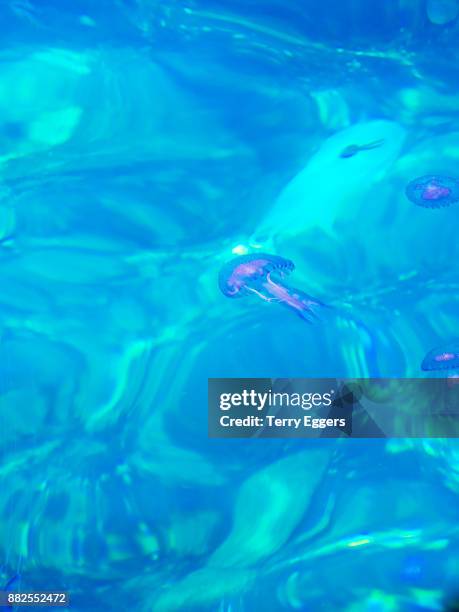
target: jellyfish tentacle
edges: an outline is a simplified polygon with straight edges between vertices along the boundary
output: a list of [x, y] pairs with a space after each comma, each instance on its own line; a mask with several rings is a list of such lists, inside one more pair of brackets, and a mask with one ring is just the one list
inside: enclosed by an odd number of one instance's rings
[[271, 297], [266, 296], [265, 294], [258, 290], [253, 287], [247, 287], [244, 289], [248, 292], [249, 292], [253, 293], [259, 297], [263, 300], [270, 303], [277, 302], [281, 301], [280, 300], [279, 298]]
[[299, 289], [293, 288], [283, 283], [275, 282], [272, 278], [271, 272], [266, 277], [266, 281], [264, 285], [269, 294], [274, 296], [284, 305], [294, 310], [300, 317], [308, 322], [312, 322], [320, 318], [314, 310], [314, 307], [320, 307], [321, 303]]

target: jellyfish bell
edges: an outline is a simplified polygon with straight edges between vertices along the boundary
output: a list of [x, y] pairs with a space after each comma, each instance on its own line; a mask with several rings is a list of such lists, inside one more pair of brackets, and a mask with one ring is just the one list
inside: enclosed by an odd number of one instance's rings
[[406, 188], [406, 195], [408, 199], [418, 206], [426, 208], [440, 208], [449, 206], [454, 203], [459, 201], [459, 180], [451, 177], [436, 175], [427, 175], [416, 178], [409, 183]]
[[267, 302], [277, 302], [293, 310], [304, 320], [311, 323], [316, 317], [315, 308], [323, 306], [320, 302], [299, 289], [290, 287], [283, 281], [284, 277], [294, 270], [294, 262], [279, 256], [263, 253], [253, 253], [237, 257], [224, 265], [219, 273], [219, 287], [224, 295], [231, 298], [238, 298], [252, 294]]
[[459, 342], [456, 346], [444, 347], [440, 349], [436, 349], [428, 353], [423, 362], [422, 366], [423, 370], [447, 370], [459, 368]]
[[422, 370], [427, 371], [450, 371], [459, 369], [459, 340], [437, 347], [428, 352], [426, 356], [425, 356], [421, 365]]
[[219, 285], [222, 292], [228, 297], [243, 297], [246, 293], [251, 291], [251, 285], [255, 280], [268, 274], [273, 271], [277, 271], [280, 275], [285, 274], [285, 271], [292, 271], [295, 265], [290, 261], [278, 256], [261, 253], [253, 253], [242, 256], [236, 257], [223, 266], [219, 275]]
[[459, 340], [454, 340], [431, 350], [427, 354], [424, 358], [421, 365], [422, 370], [429, 372], [429, 378], [440, 379], [441, 386], [435, 388], [435, 397], [434, 402], [437, 408], [441, 408], [441, 413], [446, 416], [453, 416], [457, 422], [459, 402]]

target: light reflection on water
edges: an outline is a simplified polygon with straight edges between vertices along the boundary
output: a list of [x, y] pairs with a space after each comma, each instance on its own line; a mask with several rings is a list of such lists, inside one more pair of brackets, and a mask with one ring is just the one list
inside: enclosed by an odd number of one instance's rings
[[[338, 52], [331, 40], [340, 34], [338, 17], [327, 24], [318, 8], [314, 18], [324, 34], [306, 37], [299, 25], [283, 28], [252, 12], [226, 13], [211, 7], [158, 7], [138, 1], [132, 11], [115, 1], [112, 12], [74, 15], [56, 7], [16, 1], [7, 8], [19, 19], [17, 41], [9, 35], [0, 73], [1, 108], [1, 257], [0, 420], [1, 426], [0, 569], [4, 585], [18, 571], [24, 590], [65, 589], [74, 593], [75, 609], [122, 609], [169, 610], [318, 609], [325, 598], [333, 609], [441, 609], [441, 600], [457, 583], [457, 530], [458, 458], [456, 441], [321, 441], [314, 450], [294, 440], [241, 441], [207, 440], [207, 378], [213, 376], [339, 377], [420, 376], [423, 356], [457, 330], [457, 209], [421, 210], [404, 198], [404, 186], [414, 175], [455, 173], [459, 154], [455, 95], [440, 59], [436, 70], [427, 47], [418, 47], [420, 34], [442, 46], [441, 33], [421, 23], [419, 6], [413, 6], [398, 48], [376, 37], [371, 44], [358, 37]], [[269, 215], [284, 187], [307, 165], [330, 136], [354, 124], [381, 118], [402, 125], [408, 136], [395, 162], [365, 175], [367, 150], [356, 157], [364, 183], [361, 191], [341, 177], [339, 192], [318, 200], [321, 184], [333, 184], [335, 171], [318, 168], [302, 205], [275, 209], [285, 231], [268, 235], [268, 246], [296, 263], [295, 284], [333, 307], [321, 323], [310, 327], [287, 311], [252, 300], [225, 300], [217, 286], [218, 272], [239, 245], [252, 251], [251, 237]], [[50, 40], [60, 16], [70, 42]], [[332, 231], [323, 231], [320, 205]]]

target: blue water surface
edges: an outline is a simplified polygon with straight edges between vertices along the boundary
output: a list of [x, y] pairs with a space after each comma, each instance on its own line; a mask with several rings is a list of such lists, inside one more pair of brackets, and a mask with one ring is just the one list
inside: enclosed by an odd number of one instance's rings
[[[459, 207], [426, 208], [414, 205], [404, 192], [414, 178], [429, 175], [459, 178], [459, 6], [457, 0], [303, 0], [171, 0], [166, 3], [153, 0], [12, 0], [1, 3], [0, 143], [0, 582], [16, 591], [70, 591], [73, 610], [174, 612], [379, 611], [459, 610], [459, 447], [455, 439], [344, 440], [209, 440], [207, 433], [207, 378], [212, 377], [422, 377], [421, 361], [431, 349], [457, 341], [459, 322]], [[332, 308], [321, 323], [310, 325], [287, 309], [253, 298], [229, 300], [219, 291], [218, 272], [233, 257], [263, 251], [295, 262], [294, 285]]]

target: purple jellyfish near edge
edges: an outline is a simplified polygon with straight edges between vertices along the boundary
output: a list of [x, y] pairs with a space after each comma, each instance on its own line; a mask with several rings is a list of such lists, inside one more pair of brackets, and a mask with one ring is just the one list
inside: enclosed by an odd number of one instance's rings
[[293, 262], [276, 255], [261, 253], [254, 253], [237, 257], [224, 265], [219, 274], [219, 286], [224, 295], [231, 298], [237, 298], [252, 294], [257, 296], [267, 302], [276, 302], [284, 305], [294, 310], [300, 317], [308, 322], [312, 322], [317, 316], [313, 309], [325, 305], [300, 290], [288, 286], [281, 280], [295, 268]]
[[424, 371], [453, 370], [459, 369], [459, 341], [453, 341], [428, 352], [423, 361], [421, 367]]
[[450, 206], [451, 204], [459, 201], [459, 180], [449, 177], [430, 175], [417, 178], [410, 182], [406, 188], [406, 196], [416, 205], [427, 208], [438, 208]]

